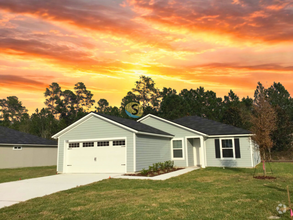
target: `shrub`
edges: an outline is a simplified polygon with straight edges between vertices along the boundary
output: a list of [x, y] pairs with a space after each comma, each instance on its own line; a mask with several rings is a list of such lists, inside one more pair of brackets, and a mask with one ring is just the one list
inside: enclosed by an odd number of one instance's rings
[[159, 163], [154, 163], [156, 164], [153, 164], [152, 168], [153, 166], [153, 172], [157, 172], [159, 169]]
[[148, 168], [149, 172], [153, 172], [153, 166], [149, 166], [149, 170]]
[[148, 175], [149, 171], [150, 170], [144, 169], [143, 169], [140, 171], [141, 175], [146, 176]]
[[165, 164], [162, 162], [159, 163], [159, 168], [160, 170], [164, 170], [165, 168]]
[[169, 160], [169, 161], [155, 163], [148, 167], [148, 169], [143, 169], [140, 171], [141, 175], [147, 176], [149, 173], [154, 172], [159, 172], [159, 170], [162, 170], [163, 171], [167, 169], [168, 170], [173, 169], [174, 167], [174, 161]]

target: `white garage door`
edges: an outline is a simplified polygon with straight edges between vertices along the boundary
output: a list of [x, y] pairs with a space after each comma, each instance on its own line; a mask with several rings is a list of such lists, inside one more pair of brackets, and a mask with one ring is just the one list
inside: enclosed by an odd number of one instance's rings
[[67, 157], [66, 172], [69, 173], [126, 173], [126, 158], [125, 160], [126, 153], [125, 140], [102, 140], [104, 141], [84, 142], [73, 142], [68, 144], [67, 151]]

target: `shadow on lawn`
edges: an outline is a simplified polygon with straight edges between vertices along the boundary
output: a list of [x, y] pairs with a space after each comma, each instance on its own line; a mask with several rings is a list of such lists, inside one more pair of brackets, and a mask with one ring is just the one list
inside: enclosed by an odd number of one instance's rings
[[264, 185], [265, 187], [269, 188], [274, 189], [281, 192], [287, 192], [287, 189], [274, 186]]
[[254, 168], [236, 168], [230, 167], [226, 167], [222, 170], [225, 171], [225, 170], [228, 171], [234, 172], [236, 173], [249, 174], [253, 175], [254, 171]]

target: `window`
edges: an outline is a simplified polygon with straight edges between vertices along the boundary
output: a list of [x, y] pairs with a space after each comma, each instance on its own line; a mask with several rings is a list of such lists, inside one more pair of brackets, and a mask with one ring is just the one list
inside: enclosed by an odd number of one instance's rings
[[116, 140], [118, 141], [113, 141], [113, 146], [125, 146], [125, 140]]
[[222, 158], [234, 158], [233, 140], [231, 139], [223, 139], [221, 140], [222, 148]]
[[239, 138], [232, 138], [228, 139], [215, 139], [215, 157], [221, 159], [236, 159], [241, 158], [240, 142]]
[[172, 141], [173, 147], [173, 158], [176, 159], [183, 159], [183, 148], [182, 144], [183, 144], [182, 140], [174, 140]]
[[14, 145], [13, 150], [22, 150], [22, 146], [15, 146]]
[[69, 143], [69, 148], [78, 148], [79, 147], [79, 143]]
[[98, 142], [97, 143], [98, 148], [99, 147], [104, 146], [109, 146], [109, 141], [100, 141]]
[[94, 147], [94, 142], [84, 142], [83, 145], [83, 147]]

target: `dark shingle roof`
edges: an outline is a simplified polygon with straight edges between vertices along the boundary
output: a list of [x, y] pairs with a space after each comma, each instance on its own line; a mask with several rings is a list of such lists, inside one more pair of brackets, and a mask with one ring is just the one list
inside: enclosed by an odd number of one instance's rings
[[116, 122], [125, 126], [133, 129], [137, 131], [150, 133], [157, 134], [173, 136], [173, 135], [160, 130], [142, 123], [137, 122], [133, 120], [123, 118], [109, 115], [93, 112], [96, 114], [111, 120]]
[[1, 126], [0, 127], [0, 144], [26, 144], [52, 145], [56, 145], [57, 147], [57, 141], [53, 140], [50, 140], [33, 135], [22, 132], [5, 127]]
[[245, 134], [251, 134], [251, 132], [244, 129], [225, 124], [197, 116], [188, 116], [181, 118], [172, 121], [178, 124], [192, 129], [208, 135], [224, 135]]

